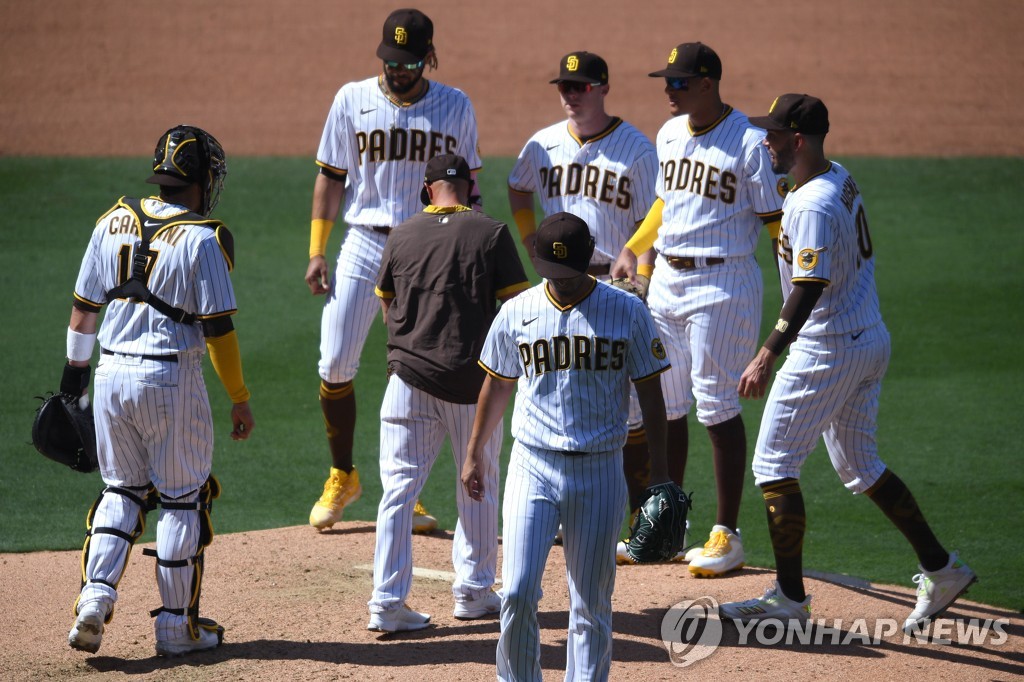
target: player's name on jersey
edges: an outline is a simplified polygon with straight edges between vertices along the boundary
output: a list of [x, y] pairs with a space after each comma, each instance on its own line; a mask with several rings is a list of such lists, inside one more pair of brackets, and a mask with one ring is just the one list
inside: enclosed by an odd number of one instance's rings
[[736, 175], [730, 171], [725, 171], [697, 160], [682, 158], [681, 159], [664, 161], [660, 163], [665, 191], [686, 191], [712, 199], [718, 199], [728, 204], [734, 203], [736, 197], [737, 179]]
[[606, 203], [613, 203], [621, 209], [629, 209], [632, 204], [632, 180], [626, 176], [621, 176], [611, 170], [588, 164], [571, 163], [564, 167], [560, 165], [539, 168], [539, 173], [541, 184], [548, 197], [580, 195]]
[[[138, 226], [133, 216], [127, 212], [122, 212], [120, 215], [116, 214], [110, 217], [107, 224], [107, 235], [112, 236], [127, 234], [139, 234]], [[167, 229], [162, 229], [153, 239], [154, 243], [160, 241], [175, 246], [187, 231], [187, 227], [183, 225], [178, 225]]]
[[540, 339], [527, 343], [520, 343], [518, 348], [526, 375], [529, 376], [531, 371], [537, 376], [554, 371], [579, 370], [605, 371], [610, 370], [621, 370], [625, 362], [628, 343], [625, 339], [612, 339], [596, 336], [590, 337], [579, 335], [571, 336], [558, 336], [548, 339]]
[[436, 131], [429, 132], [417, 129], [405, 129], [396, 127], [387, 131], [378, 129], [356, 132], [360, 164], [389, 161], [405, 161], [426, 163], [431, 158], [444, 154], [456, 154], [460, 145], [455, 137]]

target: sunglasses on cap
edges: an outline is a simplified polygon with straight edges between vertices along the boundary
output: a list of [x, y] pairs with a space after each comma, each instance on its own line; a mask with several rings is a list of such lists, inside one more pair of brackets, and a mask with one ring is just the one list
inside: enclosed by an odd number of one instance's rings
[[577, 93], [589, 93], [595, 86], [595, 84], [575, 82], [563, 81], [556, 84], [560, 94]]
[[688, 91], [688, 83], [690, 79], [685, 77], [682, 78], [678, 77], [666, 77], [665, 81], [669, 89], [675, 90]]
[[424, 61], [422, 60], [412, 63], [401, 63], [394, 61], [385, 61], [384, 63], [386, 67], [393, 69], [403, 68], [403, 69], [411, 71], [419, 69], [424, 66]]

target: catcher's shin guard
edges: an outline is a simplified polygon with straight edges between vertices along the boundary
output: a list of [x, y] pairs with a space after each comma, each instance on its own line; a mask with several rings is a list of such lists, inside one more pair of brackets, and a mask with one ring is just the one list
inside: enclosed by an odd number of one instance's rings
[[224, 630], [213, 621], [199, 617], [200, 596], [204, 564], [204, 550], [213, 540], [213, 529], [210, 514], [213, 500], [220, 496], [221, 489], [218, 480], [211, 475], [200, 489], [177, 498], [160, 497], [161, 512], [157, 528], [157, 550], [144, 550], [144, 554], [156, 557], [156, 576], [163, 606], [152, 611], [150, 615], [156, 617], [156, 636], [158, 641], [179, 639], [186, 636], [198, 641], [201, 629], [215, 631], [221, 638]]
[[106, 486], [89, 510], [86, 520], [87, 529], [81, 557], [81, 590], [73, 609], [77, 616], [79, 603], [100, 600], [110, 603], [105, 622], [109, 623], [113, 615], [113, 604], [117, 598], [117, 586], [124, 573], [133, 545], [144, 532], [147, 513], [156, 507], [157, 494], [153, 485], [139, 487], [123, 486]]

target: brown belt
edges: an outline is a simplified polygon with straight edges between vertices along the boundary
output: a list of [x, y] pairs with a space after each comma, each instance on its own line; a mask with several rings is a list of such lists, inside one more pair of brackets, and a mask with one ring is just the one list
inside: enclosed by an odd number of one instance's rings
[[587, 269], [587, 275], [602, 276], [609, 274], [611, 265], [610, 263], [600, 264], [590, 265]]
[[178, 363], [178, 354], [160, 355], [150, 355], [144, 354], [140, 355], [121, 353], [117, 353], [101, 347], [101, 354], [108, 355], [121, 355], [129, 357], [138, 357], [147, 360]]
[[725, 258], [715, 257], [703, 258], [703, 264], [698, 264], [698, 258], [692, 257], [684, 257], [664, 256], [666, 262], [675, 269], [684, 270], [695, 269], [704, 266], [711, 266], [725, 263]]
[[371, 226], [371, 229], [375, 232], [386, 235], [390, 234], [392, 228], [385, 226]]

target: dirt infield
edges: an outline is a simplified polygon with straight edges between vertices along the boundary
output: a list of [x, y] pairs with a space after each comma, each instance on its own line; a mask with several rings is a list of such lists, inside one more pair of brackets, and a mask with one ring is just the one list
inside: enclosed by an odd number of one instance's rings
[[[699, 38], [716, 48], [724, 63], [723, 99], [748, 113], [762, 113], [782, 91], [806, 91], [824, 98], [831, 111], [830, 153], [890, 156], [1024, 156], [1024, 40], [1024, 4], [1016, 0], [961, 1], [818, 0], [725, 0], [706, 7], [677, 1], [556, 3], [534, 0], [505, 3], [429, 0], [417, 4], [435, 19], [440, 69], [431, 76], [467, 91], [476, 106], [484, 155], [514, 155], [533, 131], [563, 116], [549, 81], [562, 54], [578, 48], [599, 52], [611, 65], [610, 109], [653, 137], [668, 114], [661, 86], [645, 74], [662, 66], [672, 45]], [[143, 156], [166, 127], [181, 122], [198, 124], [218, 135], [230, 155], [308, 155], [311, 163], [330, 100], [341, 83], [374, 74], [381, 21], [391, 7], [369, 2], [240, 0], [159, 2], [50, 0], [0, 3], [0, 155]], [[365, 630], [371, 582], [373, 526], [348, 522], [321, 536], [306, 526], [217, 537], [208, 552], [203, 611], [228, 627], [225, 647], [175, 662], [155, 658], [150, 610], [158, 605], [151, 560], [134, 551], [115, 618], [97, 656], [71, 651], [65, 643], [78, 583], [78, 552], [0, 555], [0, 679], [61, 679], [99, 675], [137, 679], [479, 680], [493, 679], [497, 621], [462, 623], [451, 618], [451, 533], [416, 538], [412, 607], [433, 614], [434, 627], [417, 633], [383, 637]], [[771, 572], [750, 567], [727, 579], [699, 582], [678, 566], [624, 567], [616, 587], [613, 679], [673, 680], [692, 675], [754, 679], [1005, 679], [1024, 674], [1024, 631], [1019, 614], [964, 601], [950, 615], [959, 618], [1010, 619], [1005, 644], [925, 644], [890, 635], [877, 645], [740, 645], [737, 631], [727, 626], [717, 652], [685, 669], [674, 667], [660, 637], [662, 618], [673, 604], [702, 596], [724, 601], [755, 596], [771, 580]], [[888, 587], [810, 580], [815, 619], [903, 619], [914, 604], [909, 572], [906, 586]], [[562, 679], [568, 596], [561, 550], [555, 548], [548, 563], [541, 619], [545, 679]]]
[[[434, 628], [389, 636], [367, 631], [366, 602], [370, 595], [374, 531], [373, 524], [352, 521], [322, 535], [304, 526], [217, 537], [208, 550], [208, 574], [203, 586], [203, 613], [226, 626], [225, 644], [217, 650], [174, 661], [154, 657], [153, 624], [146, 611], [159, 606], [151, 560], [136, 547], [121, 585], [118, 608], [96, 656], [69, 649], [64, 642], [73, 620], [70, 607], [77, 593], [78, 556], [73, 552], [48, 552], [0, 557], [4, 597], [0, 675], [2, 679], [66, 679], [103, 673], [139, 680], [419, 680], [463, 682], [493, 679], [497, 620], [457, 621], [451, 616], [451, 533], [414, 538], [415, 573], [410, 605], [433, 616]], [[958, 618], [1011, 619], [1005, 643], [946, 645], [904, 642], [902, 636], [886, 636], [878, 645], [831, 645], [833, 635], [823, 636], [821, 645], [738, 645], [738, 630], [727, 624], [718, 650], [687, 668], [673, 667], [659, 634], [666, 609], [684, 600], [707, 597], [721, 601], [754, 596], [772, 579], [768, 570], [747, 568], [726, 579], [697, 580], [678, 564], [621, 567], [613, 599], [615, 633], [612, 680], [677, 680], [691, 675], [722, 677], [734, 674], [745, 679], [779, 679], [782, 669], [786, 680], [853, 679], [1006, 679], [1024, 672], [1024, 629], [1017, 614], [964, 601], [949, 614]], [[808, 580], [815, 619], [867, 619], [873, 637], [876, 619], [903, 619], [914, 605], [911, 587], [851, 586]], [[562, 549], [551, 551], [543, 586], [540, 620], [545, 679], [561, 679], [565, 663], [567, 600]], [[845, 627], [836, 641], [848, 640], [854, 630]]]
[[[663, 67], [672, 46], [699, 39], [715, 47], [724, 61], [724, 100], [748, 113], [763, 113], [776, 95], [792, 90], [820, 96], [832, 110], [831, 153], [899, 156], [1024, 155], [1024, 90], [1024, 44], [1017, 35], [1024, 24], [1024, 4], [1016, 0], [858, 0], [816, 1], [725, 0], [701, 6], [669, 0], [648, 0], [641, 3], [595, 0], [582, 4], [526, 0], [504, 3], [428, 0], [417, 4], [434, 19], [440, 68], [432, 75], [469, 93], [477, 110], [484, 155], [515, 155], [532, 132], [563, 115], [548, 80], [556, 75], [559, 56], [583, 48], [605, 56], [611, 71], [610, 109], [653, 137], [668, 114], [661, 84], [646, 73]], [[371, 75], [380, 65], [374, 54], [389, 5], [374, 2], [242, 0], [157, 2], [51, 0], [0, 4], [0, 154], [89, 155], [146, 155], [163, 129], [185, 120], [213, 131], [230, 155], [314, 155], [331, 98], [342, 83]]]

